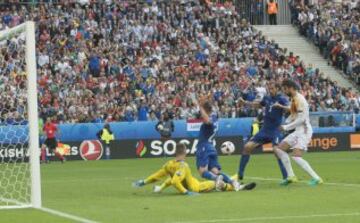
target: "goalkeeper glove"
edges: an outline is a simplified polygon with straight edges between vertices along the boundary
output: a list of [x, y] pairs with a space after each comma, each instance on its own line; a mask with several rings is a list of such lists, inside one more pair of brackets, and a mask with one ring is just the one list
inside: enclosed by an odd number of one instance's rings
[[153, 189], [153, 192], [156, 193], [160, 193], [162, 190], [161, 186], [155, 185]]
[[145, 184], [144, 180], [139, 180], [135, 182], [134, 181], [132, 185], [134, 186], [132, 187], [138, 188], [144, 186]]

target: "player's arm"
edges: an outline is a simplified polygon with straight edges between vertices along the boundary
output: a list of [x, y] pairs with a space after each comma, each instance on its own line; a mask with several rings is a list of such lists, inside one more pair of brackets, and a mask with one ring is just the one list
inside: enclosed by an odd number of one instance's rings
[[152, 183], [156, 182], [160, 180], [164, 177], [168, 175], [168, 171], [167, 173], [166, 168], [167, 162], [163, 167], [143, 180], [143, 179], [133, 182], [133, 187], [141, 187], [146, 185]]
[[209, 124], [211, 124], [211, 120], [210, 117], [205, 110], [203, 106], [203, 105], [206, 101], [207, 100], [209, 99], [209, 96], [201, 96], [198, 100], [198, 105], [200, 110], [200, 114], [202, 118], [204, 123]]
[[297, 114], [296, 118], [291, 122], [287, 124], [283, 125], [282, 124], [282, 129], [286, 131], [288, 131], [294, 129], [298, 126], [302, 124], [306, 121], [306, 117], [308, 116], [308, 112], [305, 107], [303, 102], [300, 102], [299, 105], [296, 110]]
[[250, 101], [244, 100], [244, 99], [240, 97], [237, 101], [237, 103], [241, 106], [243, 105], [253, 107], [258, 108], [263, 106], [260, 101]]
[[206, 112], [204, 108], [203, 108], [201, 104], [200, 109], [200, 113], [204, 123], [209, 124], [211, 123], [211, 121], [209, 116]]
[[155, 193], [159, 193], [161, 192], [171, 185], [171, 182], [172, 178], [170, 177], [166, 179], [160, 186], [156, 186], [154, 187], [154, 191]]
[[273, 104], [273, 107], [276, 107], [282, 109], [286, 112], [290, 112], [290, 106], [288, 105], [281, 104], [277, 102], [278, 103]]
[[158, 181], [162, 179], [163, 178], [168, 175], [168, 174], [165, 168], [163, 167], [157, 171], [156, 172], [152, 174], [144, 180], [144, 183], [147, 184], [153, 183]]
[[307, 116], [304, 111], [298, 111], [297, 114], [298, 114], [295, 120], [292, 122], [288, 124], [284, 125], [282, 125], [282, 129], [286, 131], [288, 131], [294, 129], [298, 126], [304, 123], [306, 119], [306, 115]]
[[186, 173], [185, 165], [181, 165], [181, 166], [175, 173], [171, 180], [171, 185], [173, 185], [180, 193], [185, 194], [189, 191], [182, 185], [182, 181], [185, 179]]

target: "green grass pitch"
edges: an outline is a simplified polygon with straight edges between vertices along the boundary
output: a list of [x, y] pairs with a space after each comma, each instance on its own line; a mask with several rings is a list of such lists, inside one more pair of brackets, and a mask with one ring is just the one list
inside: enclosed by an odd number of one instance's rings
[[[165, 162], [168, 158], [97, 161], [90, 162], [80, 161], [68, 162], [63, 165], [57, 162], [41, 166], [42, 176], [43, 206], [99, 222], [162, 222], [166, 223], [181, 222], [194, 223], [217, 222], [244, 222], [275, 223], [279, 222], [304, 223], [314, 222], [319, 223], [347, 223], [360, 222], [360, 152], [334, 152], [330, 153], [308, 153], [305, 157], [328, 184], [312, 188], [303, 182], [282, 188], [274, 178], [279, 178], [280, 174], [277, 164], [272, 154], [258, 155], [252, 156], [246, 172], [247, 177], [246, 181], [256, 181], [259, 185], [254, 191], [230, 192], [215, 192], [193, 197], [179, 195], [172, 188], [160, 194], [152, 194], [152, 186], [136, 189], [130, 187], [133, 181], [144, 177], [156, 170]], [[0, 210], [0, 222], [9, 222], [13, 223], [34, 222], [39, 223], [74, 222], [70, 220], [32, 209], [21, 209], [17, 210]], [[238, 166], [239, 156], [220, 156], [224, 171], [230, 174], [234, 174]], [[303, 180], [309, 179], [302, 170], [294, 166], [298, 177]], [[194, 176], [199, 177], [196, 171], [194, 158], [188, 158], [188, 162], [193, 169]], [[248, 177], [258, 177], [259, 179]]]

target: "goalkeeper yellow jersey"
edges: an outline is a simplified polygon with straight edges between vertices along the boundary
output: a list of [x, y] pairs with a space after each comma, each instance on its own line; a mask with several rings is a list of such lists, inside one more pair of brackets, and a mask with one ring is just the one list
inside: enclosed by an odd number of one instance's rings
[[216, 184], [212, 181], [199, 182], [196, 178], [192, 176], [191, 170], [188, 164], [184, 161], [179, 161], [175, 159], [169, 161], [165, 163], [161, 169], [151, 176], [147, 181], [152, 181], [152, 179], [158, 179], [163, 177], [167, 175], [170, 176], [165, 182], [168, 186], [173, 185], [179, 192], [184, 193], [188, 190], [196, 192], [201, 192], [213, 190]]

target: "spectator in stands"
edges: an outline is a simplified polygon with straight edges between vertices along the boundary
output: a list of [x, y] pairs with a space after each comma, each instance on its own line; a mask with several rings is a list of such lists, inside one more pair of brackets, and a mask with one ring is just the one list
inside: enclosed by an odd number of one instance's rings
[[[286, 78], [295, 79], [302, 87], [302, 91], [310, 102], [313, 111], [317, 111], [322, 101], [333, 98], [333, 103], [325, 103], [325, 109], [353, 111], [355, 107], [349, 102], [351, 98], [358, 102], [360, 97], [349, 89], [342, 88], [327, 78], [313, 66], [305, 65], [297, 55], [288, 55], [287, 50], [279, 47], [275, 41], [269, 40], [256, 30], [235, 11], [231, 1], [217, 4], [195, 0], [184, 4], [177, 1], [154, 1], [150, 4], [136, 1], [114, 1], [106, 5], [93, 1], [80, 4], [69, 1], [65, 1], [58, 4], [40, 4], [33, 10], [29, 5], [13, 4], [14, 10], [8, 10], [4, 7], [1, 14], [5, 19], [0, 22], [4, 30], [31, 18], [36, 21], [37, 27], [38, 81], [40, 114], [43, 118], [56, 114], [58, 122], [100, 122], [150, 120], [159, 120], [161, 115], [167, 110], [174, 119], [196, 118], [199, 109], [194, 105], [196, 95], [212, 91], [215, 110], [222, 117], [234, 117], [257, 116], [262, 110], [242, 109], [233, 104], [235, 100], [242, 96], [248, 100], [255, 100], [263, 93], [262, 89], [269, 80], [281, 81]], [[8, 41], [0, 41], [0, 88], [3, 92], [0, 105], [5, 108], [1, 112], [2, 122], [13, 123], [16, 116], [23, 116], [26, 105], [26, 78], [24, 57], [25, 51], [23, 38], [14, 38]], [[336, 25], [327, 30], [327, 23], [313, 26], [314, 33], [325, 33], [320, 37], [315, 36], [322, 44], [324, 53], [331, 57], [332, 47], [328, 43], [334, 44], [342, 37], [337, 33], [347, 33], [340, 52], [333, 51], [336, 64], [349, 71], [353, 77], [359, 79], [360, 61], [358, 53], [360, 41], [349, 41], [358, 36], [359, 27], [358, 20], [346, 17], [352, 27], [350, 36], [346, 27], [340, 32], [334, 32]], [[358, 16], [357, 12], [347, 11], [353, 15]], [[316, 19], [318, 14], [316, 9], [313, 13]]]
[[359, 30], [360, 12], [360, 2], [351, 0], [352, 1], [341, 1], [340, 3], [333, 1], [322, 1], [302, 4], [301, 2], [293, 1], [291, 3], [291, 8], [295, 10], [298, 14], [297, 21], [300, 33], [313, 41], [316, 46], [318, 46], [320, 51], [329, 62], [332, 65], [354, 80], [359, 87], [359, 65], [360, 57], [358, 52], [360, 51], [360, 34]]
[[168, 112], [164, 112], [166, 113], [163, 113], [161, 121], [160, 121], [156, 124], [155, 128], [160, 134], [162, 140], [166, 140], [171, 138], [172, 132], [174, 132], [174, 124], [172, 120], [170, 118]]
[[278, 4], [276, 0], [267, 0], [267, 11], [269, 18], [270, 25], [277, 25], [277, 18], [278, 8]]

